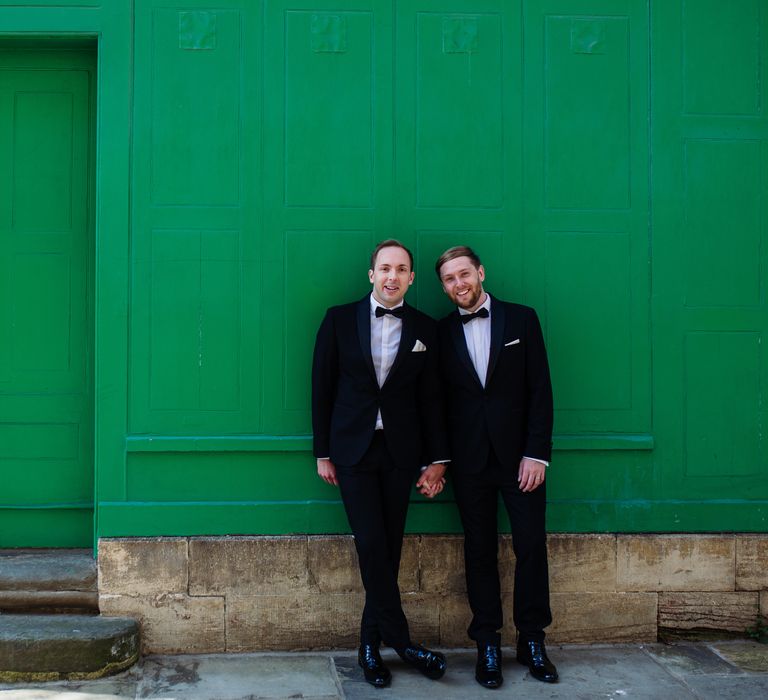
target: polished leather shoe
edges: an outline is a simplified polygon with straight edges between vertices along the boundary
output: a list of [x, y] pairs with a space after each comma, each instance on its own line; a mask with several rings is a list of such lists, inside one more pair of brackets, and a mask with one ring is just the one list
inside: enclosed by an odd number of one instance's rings
[[384, 688], [390, 685], [391, 679], [391, 673], [384, 663], [380, 655], [378, 646], [370, 644], [360, 644], [358, 655], [358, 665], [362, 668], [365, 680], [370, 684], [377, 688]]
[[492, 689], [500, 687], [503, 682], [503, 678], [501, 669], [502, 661], [501, 648], [497, 645], [487, 644], [489, 645], [479, 645], [475, 676], [476, 680], [481, 686]]
[[517, 647], [517, 661], [523, 665], [527, 666], [532, 676], [538, 680], [543, 682], [554, 683], [558, 681], [558, 674], [556, 668], [552, 663], [547, 656], [545, 647], [543, 642], [533, 641], [518, 642]]
[[399, 655], [405, 662], [405, 663], [418, 670], [424, 675], [432, 680], [436, 680], [442, 677], [446, 671], [447, 665], [445, 657], [442, 653], [431, 651], [419, 645], [414, 644], [396, 651]]

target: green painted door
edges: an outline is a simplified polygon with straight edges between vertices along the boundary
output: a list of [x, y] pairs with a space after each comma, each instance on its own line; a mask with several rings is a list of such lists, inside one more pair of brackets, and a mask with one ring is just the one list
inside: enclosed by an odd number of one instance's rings
[[93, 57], [88, 53], [70, 51], [54, 52], [0, 51], [0, 547], [39, 546], [87, 546], [91, 543], [93, 527], [93, 411], [92, 370], [93, 230], [91, 174], [92, 149]]

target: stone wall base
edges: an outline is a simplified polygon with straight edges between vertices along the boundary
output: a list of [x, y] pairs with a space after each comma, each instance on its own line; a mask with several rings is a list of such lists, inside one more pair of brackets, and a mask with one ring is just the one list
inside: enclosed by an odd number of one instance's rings
[[[352, 536], [286, 536], [282, 537], [214, 537], [101, 539], [99, 545], [99, 602], [102, 615], [136, 617], [141, 623], [144, 653], [187, 653], [344, 648], [356, 647], [363, 599]], [[666, 632], [742, 633], [755, 623], [758, 614], [768, 615], [768, 535], [595, 535], [555, 534], [548, 536], [553, 624], [547, 631], [549, 643], [651, 642]], [[405, 538], [400, 579], [403, 602], [414, 640], [441, 647], [471, 646], [465, 632], [470, 618], [465, 592], [461, 535], [424, 535]], [[499, 554], [505, 620], [503, 644], [513, 644], [512, 605], [514, 559], [510, 536], [501, 536]]]

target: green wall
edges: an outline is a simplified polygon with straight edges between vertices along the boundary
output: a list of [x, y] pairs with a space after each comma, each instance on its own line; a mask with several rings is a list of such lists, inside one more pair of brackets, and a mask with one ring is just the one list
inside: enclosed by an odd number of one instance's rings
[[[339, 0], [328, 2], [134, 0], [126, 3], [0, 3], [0, 31], [8, 48], [23, 35], [31, 45], [45, 46], [43, 35], [75, 34], [97, 40], [95, 197], [95, 451], [97, 536], [346, 531], [337, 491], [317, 478], [309, 448], [309, 372], [314, 333], [325, 307], [365, 294], [368, 252], [377, 240], [394, 234], [415, 249], [418, 269], [409, 301], [438, 317], [450, 310], [431, 269], [435, 258], [447, 245], [470, 243], [485, 260], [490, 292], [537, 307], [547, 335], [555, 393], [555, 453], [548, 480], [549, 526], [552, 531], [650, 531], [765, 530], [768, 519], [765, 379], [768, 123], [764, 80], [768, 72], [768, 2], [596, 0]], [[450, 491], [435, 503], [414, 498], [409, 524], [411, 531], [459, 531]], [[27, 521], [4, 544], [25, 545], [35, 527]]]

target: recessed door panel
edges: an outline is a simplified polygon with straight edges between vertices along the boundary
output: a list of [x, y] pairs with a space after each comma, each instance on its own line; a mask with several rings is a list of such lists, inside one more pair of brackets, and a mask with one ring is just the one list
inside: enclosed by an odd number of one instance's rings
[[93, 416], [91, 383], [92, 297], [92, 224], [90, 192], [92, 56], [74, 52], [31, 57], [28, 52], [0, 53], [0, 368], [0, 528], [0, 546], [88, 546], [92, 536], [93, 504]]

